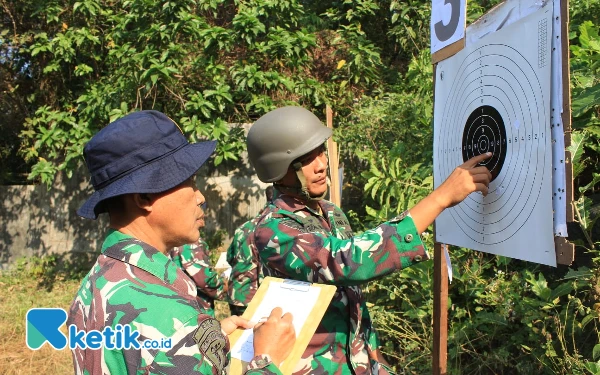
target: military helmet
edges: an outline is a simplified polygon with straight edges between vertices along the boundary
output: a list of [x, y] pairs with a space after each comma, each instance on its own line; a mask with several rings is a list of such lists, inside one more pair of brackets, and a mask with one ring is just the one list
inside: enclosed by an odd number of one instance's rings
[[271, 111], [259, 118], [250, 129], [246, 140], [249, 158], [251, 163], [255, 169], [260, 180], [264, 182], [275, 182], [284, 177], [291, 163], [299, 157], [308, 153], [323, 144], [332, 134], [332, 130], [324, 125], [313, 113], [301, 107], [289, 106]]

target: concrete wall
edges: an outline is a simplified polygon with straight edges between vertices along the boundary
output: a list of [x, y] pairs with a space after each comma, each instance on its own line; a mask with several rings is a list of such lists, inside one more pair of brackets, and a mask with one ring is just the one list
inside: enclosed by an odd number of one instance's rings
[[[86, 168], [82, 167], [70, 180], [61, 175], [57, 176], [54, 186], [50, 189], [43, 185], [15, 186], [0, 186], [0, 268], [5, 268], [21, 256], [41, 255], [53, 253], [81, 253], [92, 256], [99, 251], [107, 226], [107, 218], [104, 214], [96, 221], [88, 220], [77, 216], [76, 210], [92, 193]], [[205, 195], [207, 203], [205, 232], [209, 235], [223, 229], [226, 233], [224, 245], [228, 247], [235, 228], [258, 213], [266, 201], [264, 190], [268, 184], [261, 183], [247, 162], [240, 162], [235, 171], [223, 173], [205, 171], [205, 166], [201, 169], [197, 182], [201, 192]]]
[[90, 188], [81, 177], [63, 181], [59, 175], [55, 186], [49, 190], [44, 186], [39, 185], [19, 186], [0, 186], [0, 200], [2, 207], [0, 214], [0, 263], [4, 267], [20, 256], [29, 255], [41, 255], [56, 252], [60, 253], [68, 251], [89, 251], [99, 245], [101, 229], [106, 225], [106, 220], [88, 221], [78, 218], [75, 212], [78, 206], [91, 192]]

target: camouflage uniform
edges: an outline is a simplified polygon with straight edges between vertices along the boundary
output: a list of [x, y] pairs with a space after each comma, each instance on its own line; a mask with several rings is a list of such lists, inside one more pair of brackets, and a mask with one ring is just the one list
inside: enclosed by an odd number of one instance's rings
[[[171, 349], [109, 349], [105, 347], [97, 350], [76, 348], [73, 352], [75, 374], [224, 374], [229, 358], [229, 340], [222, 332], [218, 321], [200, 312], [196, 296], [196, 285], [168, 257], [151, 246], [115, 230], [110, 230], [102, 248], [102, 252], [93, 268], [84, 279], [69, 311], [68, 325], [74, 324], [80, 330], [86, 331], [95, 330], [102, 331], [107, 326], [114, 328], [119, 324], [140, 332], [139, 340], [153, 339], [158, 340], [170, 338], [172, 342]], [[272, 363], [263, 368], [249, 371], [246, 374], [281, 374]]]
[[246, 222], [235, 231], [232, 242], [227, 251], [227, 262], [232, 266], [232, 270], [228, 284], [228, 295], [230, 303], [231, 314], [242, 315], [255, 293], [264, 276], [258, 262], [256, 249], [250, 235], [254, 231], [256, 224], [260, 219], [263, 211], [254, 218]]
[[213, 317], [215, 316], [214, 309], [214, 299], [221, 300], [226, 299], [226, 279], [210, 266], [210, 261], [208, 253], [208, 245], [200, 238], [196, 244], [189, 244], [171, 249], [168, 253], [171, 258], [195, 283], [197, 287], [198, 302], [204, 313]]
[[325, 200], [319, 201], [323, 216], [306, 206], [303, 201], [288, 195], [279, 195], [266, 209], [255, 230], [253, 238], [259, 254], [265, 276], [283, 277], [312, 282], [337, 285], [338, 289], [326, 313], [294, 373], [299, 374], [366, 374], [387, 373], [387, 368], [369, 359], [369, 353], [377, 348], [379, 343], [359, 285], [429, 258], [410, 216], [406, 213], [360, 235], [354, 236], [347, 218], [340, 208]]

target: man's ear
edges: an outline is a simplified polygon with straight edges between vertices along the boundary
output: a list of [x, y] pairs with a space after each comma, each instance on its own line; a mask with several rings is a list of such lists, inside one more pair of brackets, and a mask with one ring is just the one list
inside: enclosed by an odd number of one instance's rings
[[135, 193], [132, 195], [133, 201], [137, 207], [138, 207], [142, 210], [147, 212], [148, 213], [152, 212], [153, 206], [152, 206], [154, 201], [152, 198], [151, 194], [147, 193]]
[[290, 165], [286, 173], [280, 180], [276, 182], [276, 184], [289, 187], [297, 186], [299, 181], [298, 180], [296, 171], [292, 165]]

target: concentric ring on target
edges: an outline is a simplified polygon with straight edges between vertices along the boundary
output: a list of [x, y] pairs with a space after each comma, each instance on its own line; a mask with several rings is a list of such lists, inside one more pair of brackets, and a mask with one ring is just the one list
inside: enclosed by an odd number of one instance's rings
[[507, 240], [520, 230], [527, 221], [538, 201], [544, 180], [549, 177], [545, 171], [549, 162], [544, 151], [548, 142], [548, 113], [540, 80], [533, 65], [514, 47], [503, 44], [489, 44], [475, 49], [458, 61], [448, 62], [442, 61], [437, 66], [435, 131], [434, 180], [443, 182], [458, 165], [475, 156], [485, 152], [492, 152], [493, 156], [482, 163], [491, 171], [492, 178], [487, 195], [471, 194], [461, 203], [447, 210], [456, 225], [455, 229], [462, 232], [475, 242], [483, 244], [498, 244]]
[[464, 127], [462, 141], [462, 152], [463, 162], [481, 154], [488, 152], [492, 152], [492, 157], [479, 164], [486, 166], [492, 175], [493, 182], [499, 174], [506, 158], [506, 131], [502, 117], [498, 111], [493, 107], [488, 105], [483, 105], [474, 110], [469, 116]]

